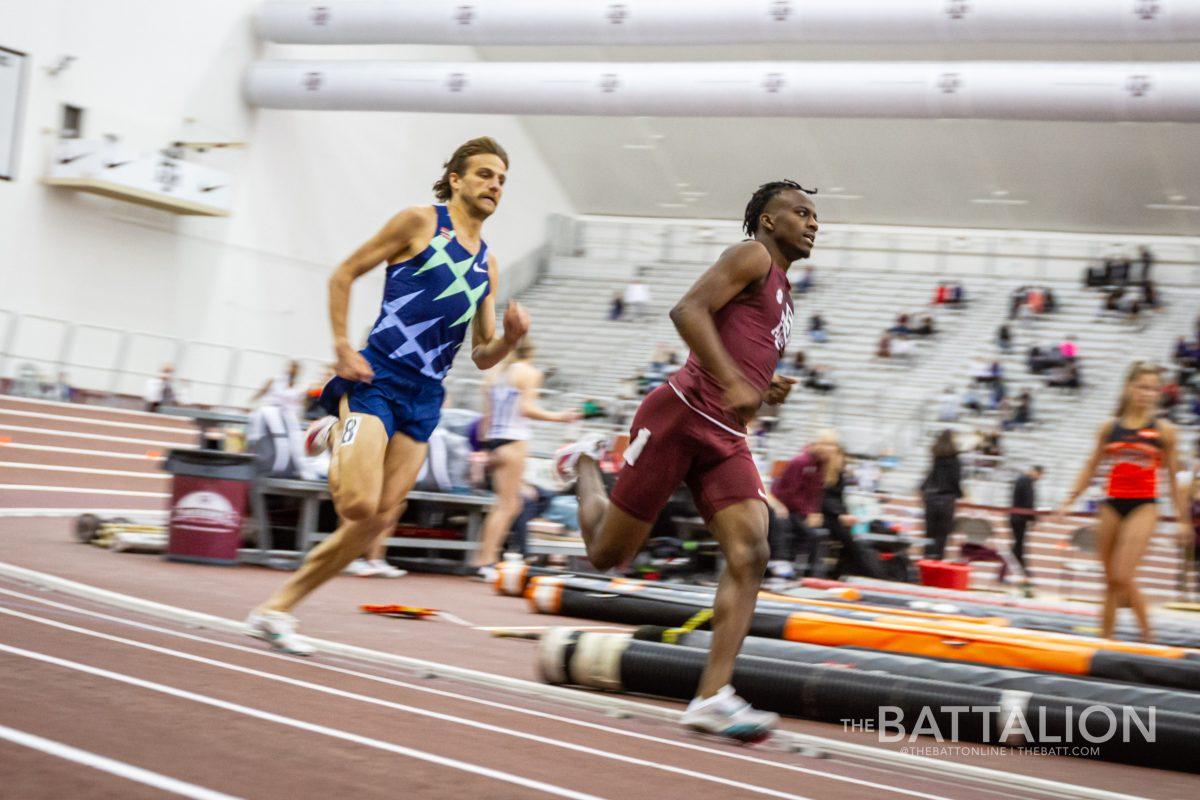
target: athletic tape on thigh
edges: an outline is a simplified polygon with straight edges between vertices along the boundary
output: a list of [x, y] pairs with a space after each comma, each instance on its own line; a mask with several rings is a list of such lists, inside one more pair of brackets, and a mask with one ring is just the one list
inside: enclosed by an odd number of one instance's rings
[[662, 639], [663, 643], [673, 644], [677, 643], [679, 636], [692, 632], [707, 622], [713, 617], [714, 613], [713, 609], [702, 609], [685, 622], [681, 627], [669, 629], [663, 632]]

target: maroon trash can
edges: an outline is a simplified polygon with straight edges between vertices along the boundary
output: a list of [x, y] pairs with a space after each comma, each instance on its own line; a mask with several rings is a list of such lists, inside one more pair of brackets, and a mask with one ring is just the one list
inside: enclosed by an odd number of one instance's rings
[[247, 509], [250, 483], [255, 476], [255, 455], [203, 450], [171, 450], [166, 461], [165, 470], [173, 474], [172, 500], [169, 523], [169, 536], [166, 556], [167, 560], [223, 565], [236, 565], [243, 518]]

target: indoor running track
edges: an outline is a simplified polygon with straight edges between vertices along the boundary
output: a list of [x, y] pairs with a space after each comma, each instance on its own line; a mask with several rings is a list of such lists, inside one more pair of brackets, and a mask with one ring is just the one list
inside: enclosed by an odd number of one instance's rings
[[959, 800], [1042, 796], [991, 791], [956, 779], [904, 774], [850, 757], [815, 758], [767, 746], [743, 747], [692, 736], [661, 720], [612, 718], [605, 713], [507, 694], [502, 690], [326, 654], [301, 660], [271, 653], [254, 640], [185, 626], [0, 579], [0, 785], [10, 797], [381, 798], [604, 798], [611, 800], [686, 798], [914, 798]]

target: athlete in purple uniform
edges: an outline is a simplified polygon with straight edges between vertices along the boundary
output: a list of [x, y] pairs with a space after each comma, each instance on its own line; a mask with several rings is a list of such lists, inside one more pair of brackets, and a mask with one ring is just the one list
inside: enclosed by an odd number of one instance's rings
[[819, 226], [809, 191], [790, 180], [767, 183], [755, 192], [746, 209], [745, 229], [751, 239], [728, 248], [713, 266], [702, 275], [671, 311], [671, 319], [692, 353], [683, 369], [644, 399], [632, 422], [629, 447], [611, 497], [606, 497], [598, 464], [604, 445], [599, 439], [586, 439], [560, 451], [555, 463], [565, 480], [577, 476], [581, 529], [591, 563], [601, 571], [625, 562], [637, 554], [660, 511], [681, 481], [689, 486], [698, 509], [722, 548], [726, 562], [715, 599], [712, 648], [696, 696], [683, 717], [683, 724], [703, 731], [751, 741], [765, 737], [777, 721], [777, 715], [755, 710], [735, 695], [730, 684], [736, 656], [748, 631], [768, 557], [766, 493], [748, 446], [746, 427], [763, 402], [782, 403], [795, 380], [774, 375], [774, 369], [787, 345], [794, 314], [786, 271], [794, 261], [810, 256]]

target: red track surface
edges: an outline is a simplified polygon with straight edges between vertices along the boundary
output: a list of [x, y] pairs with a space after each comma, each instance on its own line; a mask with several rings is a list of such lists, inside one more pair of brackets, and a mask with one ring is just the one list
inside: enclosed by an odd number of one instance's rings
[[[950, 776], [942, 781], [848, 757], [817, 759], [768, 748], [744, 748], [697, 739], [660, 720], [610, 718], [598, 712], [450, 679], [424, 680], [409, 670], [323, 654], [307, 660], [275, 656], [254, 640], [180, 625], [0, 579], [0, 724], [217, 792], [242, 797], [521, 798], [588, 795], [607, 798], [872, 798], [893, 797], [960, 798], [1043, 797], [1039, 793], [994, 791]], [[300, 609], [305, 634], [373, 649], [534, 680], [534, 647], [531, 642], [495, 639], [477, 626], [580, 624], [528, 613], [523, 601], [499, 597], [480, 584], [456, 578], [416, 575], [393, 581], [344, 578], [333, 581]], [[119, 555], [72, 543], [64, 520], [0, 520], [0, 560], [126, 594], [229, 618], [240, 618], [285, 576], [268, 570], [173, 564], [151, 556]], [[179, 796], [0, 739], [0, 795], [24, 798]], [[1194, 776], [1065, 758], [1007, 755], [956, 760], [1150, 798], [1193, 797], [1200, 783]], [[357, 613], [359, 603], [406, 603], [437, 607], [467, 622], [394, 620]], [[870, 745], [875, 735], [847, 733], [835, 726], [789, 720], [788, 729]]]

